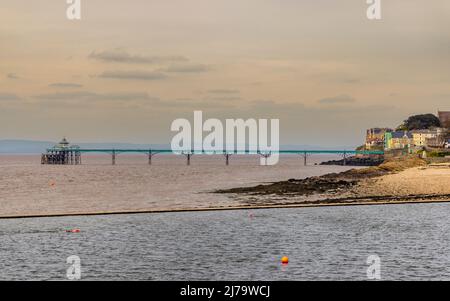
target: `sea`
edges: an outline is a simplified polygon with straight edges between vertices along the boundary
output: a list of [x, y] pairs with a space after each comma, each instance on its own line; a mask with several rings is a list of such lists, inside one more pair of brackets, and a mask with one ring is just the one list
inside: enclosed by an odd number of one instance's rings
[[[114, 215], [0, 219], [0, 280], [70, 280], [75, 257], [81, 280], [346, 280], [450, 280], [450, 203], [334, 207], [184, 212]], [[152, 166], [147, 166], [145, 157], [119, 158], [117, 166], [111, 166], [107, 156], [86, 158], [81, 166], [40, 166], [34, 156], [0, 156], [0, 215], [73, 212], [88, 210], [164, 208], [186, 208], [235, 205], [239, 201], [211, 193], [211, 189], [233, 187], [340, 171], [346, 168], [314, 165], [325, 158], [311, 159], [310, 165], [305, 167], [301, 158], [293, 156], [281, 160], [279, 167], [258, 166], [258, 158], [233, 158], [231, 166], [225, 166], [222, 157], [195, 158], [188, 167], [182, 158], [166, 156], [156, 157]], [[283, 256], [289, 257], [289, 264], [280, 263]]]

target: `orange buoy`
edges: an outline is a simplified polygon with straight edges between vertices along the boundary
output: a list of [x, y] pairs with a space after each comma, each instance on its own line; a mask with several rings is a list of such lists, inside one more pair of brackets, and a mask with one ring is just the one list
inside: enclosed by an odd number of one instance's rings
[[283, 256], [281, 260], [282, 264], [288, 264], [289, 262], [289, 258], [287, 256]]
[[69, 230], [66, 230], [67, 233], [79, 233], [80, 231], [80, 229], [73, 229]]

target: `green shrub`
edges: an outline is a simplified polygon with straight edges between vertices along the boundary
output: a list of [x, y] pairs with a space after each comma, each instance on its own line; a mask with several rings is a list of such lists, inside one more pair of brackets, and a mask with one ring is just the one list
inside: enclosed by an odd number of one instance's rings
[[426, 154], [430, 157], [443, 157], [450, 156], [450, 152], [448, 151], [433, 151]]

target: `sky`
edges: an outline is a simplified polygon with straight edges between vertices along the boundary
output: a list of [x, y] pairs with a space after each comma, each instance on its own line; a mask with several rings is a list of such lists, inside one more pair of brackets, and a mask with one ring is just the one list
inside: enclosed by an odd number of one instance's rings
[[202, 110], [205, 118], [276, 118], [280, 120], [280, 144], [331, 146], [354, 146], [362, 144], [366, 129], [372, 127], [395, 127], [411, 114], [430, 113], [450, 109], [450, 2], [446, 0], [382, 0], [382, 20], [368, 20], [366, 16], [367, 5], [365, 0], [149, 0], [112, 1], [102, 0], [81, 0], [81, 20], [71, 21], [66, 18], [66, 0], [0, 0], [0, 139], [28, 139], [58, 141], [64, 135], [72, 141], [95, 142], [168, 143], [174, 136], [169, 127], [175, 118], [193, 119], [193, 110]]

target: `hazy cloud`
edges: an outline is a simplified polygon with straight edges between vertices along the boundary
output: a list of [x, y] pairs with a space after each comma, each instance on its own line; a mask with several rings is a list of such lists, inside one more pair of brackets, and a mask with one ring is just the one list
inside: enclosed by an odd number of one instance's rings
[[20, 78], [17, 74], [13, 73], [8, 73], [7, 76], [8, 79], [17, 80], [15, 79], [20, 79]]
[[324, 104], [344, 104], [353, 103], [357, 101], [352, 97], [348, 95], [339, 95], [337, 96], [325, 98], [318, 100], [319, 103]]
[[176, 100], [165, 101], [161, 101], [155, 105], [178, 108], [188, 108], [192, 110], [216, 109], [228, 109], [234, 107], [234, 106], [227, 103], [219, 102], [213, 102], [205, 100], [185, 99], [174, 99]]
[[[357, 74], [352, 74], [355, 72], [347, 71], [342, 70], [346, 67], [342, 67], [342, 68], [338, 70], [341, 72], [315, 73], [311, 75], [311, 78], [313, 78], [318, 81], [323, 82], [329, 83], [346, 84], [352, 85], [359, 84], [363, 82], [363, 78], [362, 78]], [[347, 67], [347, 69], [349, 68], [351, 67]]]
[[226, 95], [222, 96], [216, 96], [208, 98], [209, 99], [215, 101], [225, 101], [223, 102], [235, 101], [242, 100], [240, 99], [242, 98], [237, 95]]
[[343, 78], [342, 81], [342, 83], [350, 84], [354, 84], [361, 83], [361, 79], [357, 78]]
[[104, 100], [123, 101], [140, 100], [144, 100], [155, 101], [160, 99], [158, 97], [150, 96], [148, 93], [144, 92], [129, 92], [127, 93], [112, 93], [100, 94], [96, 94], [96, 98], [99, 100]]
[[211, 67], [206, 65], [200, 64], [186, 64], [182, 65], [173, 65], [161, 70], [162, 71], [166, 72], [181, 73], [197, 73], [206, 72], [211, 70]]
[[138, 92], [116, 93], [98, 93], [86, 91], [78, 91], [80, 92], [57, 93], [53, 93], [37, 95], [34, 97], [41, 100], [60, 101], [73, 100], [78, 101], [124, 101], [147, 100], [158, 100], [158, 97], [153, 97], [144, 92]]
[[164, 74], [160, 72], [137, 71], [136, 71], [106, 71], [102, 73], [97, 77], [111, 79], [138, 80], [144, 80], [148, 81], [155, 80], [161, 80], [166, 78], [167, 76]]
[[211, 89], [206, 92], [210, 95], [206, 97], [206, 99], [219, 102], [229, 102], [241, 100], [240, 93], [240, 91], [236, 89]]
[[135, 64], [158, 64], [176, 62], [186, 62], [189, 60], [182, 56], [154, 56], [134, 55], [130, 54], [123, 50], [118, 49], [110, 51], [93, 52], [88, 56], [89, 58], [106, 62], [124, 63]]
[[84, 91], [80, 91], [78, 92], [56, 93], [52, 93], [42, 94], [34, 96], [34, 98], [42, 100], [64, 100], [81, 99], [85, 99], [90, 97], [94, 97], [98, 94], [92, 92]]
[[0, 101], [9, 101], [20, 100], [21, 98], [15, 94], [9, 93], [4, 93], [0, 92]]
[[213, 90], [208, 90], [208, 93], [215, 94], [239, 94], [240, 92], [239, 90], [233, 89], [211, 89]]
[[60, 88], [79, 88], [83, 87], [83, 85], [74, 83], [53, 83], [49, 85], [49, 87]]

